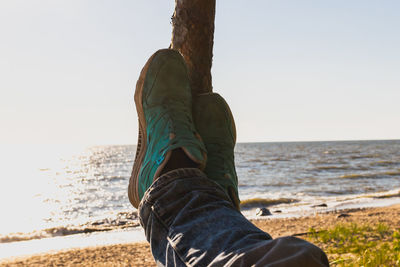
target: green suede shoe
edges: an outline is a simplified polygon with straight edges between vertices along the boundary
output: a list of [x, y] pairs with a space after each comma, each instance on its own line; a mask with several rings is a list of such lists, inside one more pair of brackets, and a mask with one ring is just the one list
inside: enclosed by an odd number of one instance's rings
[[168, 49], [162, 49], [152, 55], [142, 70], [136, 86], [135, 95], [135, 100], [139, 121], [139, 137], [136, 155], [128, 188], [129, 199], [133, 206], [137, 208], [145, 192], [151, 185], [155, 179], [159, 177], [170, 157], [173, 149], [181, 148], [190, 159], [197, 164], [200, 169], [204, 168], [206, 160], [206, 150], [202, 141], [195, 129], [192, 118], [192, 99], [186, 65], [182, 56], [176, 51]]
[[234, 160], [234, 148], [236, 141], [236, 130], [234, 120], [232, 114], [228, 105], [220, 95], [215, 93], [209, 93], [200, 95], [194, 98], [193, 109], [193, 116], [196, 128], [200, 134], [206, 147], [208, 157], [206, 166], [204, 170], [207, 176], [221, 186], [232, 201], [235, 207], [239, 210], [238, 183]]

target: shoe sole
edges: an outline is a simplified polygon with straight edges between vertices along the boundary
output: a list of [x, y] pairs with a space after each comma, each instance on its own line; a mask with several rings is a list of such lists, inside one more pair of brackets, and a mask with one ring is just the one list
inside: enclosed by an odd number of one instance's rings
[[[237, 136], [236, 127], [233, 115], [231, 110], [225, 99], [220, 95], [217, 93], [210, 92], [212, 93], [204, 93], [197, 95], [197, 99], [206, 97], [212, 99], [207, 101], [213, 101], [219, 105], [227, 118], [228, 116], [231, 122], [231, 128], [233, 136], [234, 142], [235, 145]], [[240, 201], [233, 188], [229, 187], [227, 190], [230, 198], [232, 202], [236, 209], [240, 211]]]
[[143, 91], [143, 87], [148, 69], [156, 55], [160, 52], [169, 49], [164, 49], [158, 51], [151, 56], [146, 63], [141, 72], [138, 80], [136, 86], [134, 97], [134, 99], [138, 116], [138, 137], [137, 148], [135, 158], [131, 175], [129, 182], [128, 191], [128, 196], [131, 203], [134, 207], [138, 208], [140, 201], [138, 190], [139, 174], [145, 155], [147, 147], [147, 137], [145, 115], [144, 115], [142, 99]]

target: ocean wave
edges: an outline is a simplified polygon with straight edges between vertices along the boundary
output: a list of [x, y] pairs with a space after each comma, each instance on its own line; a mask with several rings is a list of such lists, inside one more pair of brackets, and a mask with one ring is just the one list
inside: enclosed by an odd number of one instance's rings
[[330, 190], [326, 191], [327, 194], [332, 195], [345, 195], [358, 193], [359, 192], [355, 189], [349, 188], [351, 189], [335, 190]]
[[139, 223], [136, 212], [120, 212], [115, 219], [108, 218], [76, 226], [61, 226], [44, 229], [31, 232], [27, 233], [11, 233], [4, 235], [0, 235], [0, 243], [4, 243], [46, 238], [71, 235], [78, 234], [108, 231], [133, 227], [139, 226]]
[[383, 155], [377, 154], [365, 154], [363, 155], [353, 155], [348, 158], [353, 159], [364, 159], [375, 158], [379, 158]]
[[317, 166], [311, 169], [312, 170], [327, 170], [325, 171], [334, 170], [348, 170], [353, 168], [350, 166]]
[[253, 163], [264, 162], [264, 160], [257, 158], [255, 159], [250, 159], [247, 161], [245, 162], [249, 163]]
[[348, 174], [340, 176], [340, 178], [345, 179], [363, 179], [361, 178], [370, 179], [380, 178], [396, 176], [400, 176], [400, 170], [397, 171], [390, 171], [375, 173], [370, 173], [352, 174]]
[[396, 166], [400, 165], [400, 162], [396, 161], [382, 160], [380, 161], [378, 161], [370, 163], [371, 166]]
[[289, 204], [298, 202], [298, 200], [297, 199], [285, 198], [274, 199], [262, 198], [250, 198], [252, 199], [248, 199], [241, 201], [240, 205], [241, 209], [246, 209], [258, 207], [266, 207], [281, 204]]
[[310, 169], [310, 171], [365, 171], [370, 170], [370, 168], [362, 166], [353, 166], [347, 165], [343, 166], [331, 165], [326, 165], [322, 166], [316, 166]]
[[292, 186], [293, 184], [282, 182], [277, 182], [273, 183], [263, 183], [262, 186], [271, 187], [277, 187]]
[[329, 159], [319, 159], [310, 161], [311, 164], [316, 165], [344, 165], [349, 163], [349, 161], [337, 158], [331, 158]]
[[385, 194], [376, 196], [372, 196], [375, 198], [380, 199], [392, 198], [396, 197], [400, 197], [400, 191], [396, 192], [398, 193], [393, 193]]
[[290, 159], [288, 158], [280, 157], [276, 157], [269, 160], [272, 161], [282, 161], [283, 162], [290, 161]]

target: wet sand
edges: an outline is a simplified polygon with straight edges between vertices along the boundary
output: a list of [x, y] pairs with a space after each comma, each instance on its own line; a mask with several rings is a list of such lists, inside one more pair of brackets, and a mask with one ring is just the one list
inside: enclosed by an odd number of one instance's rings
[[[23, 257], [3, 260], [0, 264], [0, 266], [103, 266], [155, 266], [154, 260], [151, 255], [148, 243], [132, 243], [134, 244], [114, 245], [64, 251], [48, 254], [43, 254], [27, 257]], [[340, 223], [347, 223], [354, 222], [360, 224], [366, 223], [371, 224], [384, 223], [393, 228], [400, 229], [400, 204], [388, 207], [344, 210], [337, 212], [318, 214], [311, 216], [298, 218], [278, 219], [263, 219], [251, 220], [254, 224], [275, 238], [288, 235], [295, 235], [300, 237], [306, 234], [311, 226], [317, 230], [326, 229]]]

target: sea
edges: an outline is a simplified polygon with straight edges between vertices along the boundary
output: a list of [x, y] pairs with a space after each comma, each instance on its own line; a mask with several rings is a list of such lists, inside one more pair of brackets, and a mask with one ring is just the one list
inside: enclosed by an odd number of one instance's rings
[[[10, 257], [71, 248], [121, 243], [144, 241], [145, 237], [139, 224], [137, 210], [130, 205], [127, 194], [127, 186], [131, 172], [136, 149], [136, 145], [117, 145], [84, 147], [62, 146], [10, 146], [1, 147], [0, 158], [2, 165], [2, 178], [0, 182], [0, 259]], [[379, 141], [286, 142], [274, 143], [238, 143], [235, 149], [235, 161], [239, 184], [239, 195], [242, 202], [242, 213], [249, 218], [261, 218], [257, 213], [260, 208], [268, 208], [272, 214], [263, 218], [277, 218], [301, 216], [344, 209], [383, 206], [400, 203], [400, 140], [383, 140]]]

